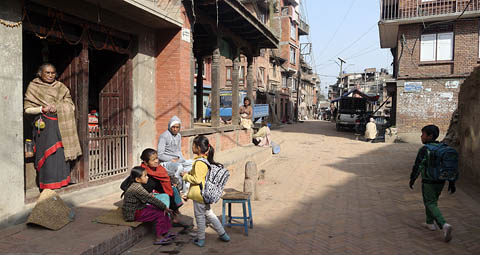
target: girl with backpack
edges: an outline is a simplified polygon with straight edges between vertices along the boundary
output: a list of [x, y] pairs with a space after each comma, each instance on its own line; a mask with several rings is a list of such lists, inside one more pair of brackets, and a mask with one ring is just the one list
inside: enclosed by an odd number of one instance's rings
[[159, 200], [155, 198], [152, 194], [148, 193], [142, 185], [146, 184], [148, 181], [147, 171], [143, 167], [137, 166], [132, 169], [127, 184], [126, 191], [120, 196], [124, 198], [122, 210], [124, 220], [128, 222], [134, 221], [143, 222], [155, 222], [155, 225], [157, 238], [153, 245], [163, 245], [171, 243], [176, 236], [175, 234], [169, 232], [172, 226], [168, 214], [173, 212], [167, 206]]
[[196, 238], [193, 243], [202, 248], [205, 244], [205, 236], [206, 220], [210, 223], [213, 229], [218, 233], [221, 240], [226, 242], [230, 241], [230, 238], [210, 206], [210, 204], [205, 203], [201, 193], [201, 187], [205, 187], [206, 177], [209, 170], [209, 166], [199, 158], [207, 159], [211, 165], [222, 165], [214, 161], [214, 149], [210, 144], [208, 138], [202, 135], [200, 135], [194, 138], [192, 146], [192, 152], [196, 155], [192, 170], [188, 173], [182, 173], [183, 179], [191, 184], [186, 198], [193, 199], [194, 209], [194, 213], [198, 229]]

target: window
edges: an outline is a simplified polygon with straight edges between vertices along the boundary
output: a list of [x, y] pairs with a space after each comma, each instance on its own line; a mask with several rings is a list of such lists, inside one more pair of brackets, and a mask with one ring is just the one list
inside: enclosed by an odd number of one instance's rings
[[[197, 77], [198, 73], [198, 64], [195, 60], [195, 74]], [[202, 76], [205, 77], [205, 73], [206, 65], [204, 61], [203, 65]]]
[[292, 21], [291, 20], [290, 35], [291, 39], [296, 40], [297, 38], [296, 31], [296, 27], [294, 22]]
[[421, 38], [420, 61], [432, 61], [453, 60], [453, 45], [454, 41], [453, 36], [454, 36], [453, 32], [446, 32], [448, 33], [426, 34], [422, 35]]
[[265, 13], [260, 13], [258, 18], [259, 18], [260, 21], [264, 24], [268, 23], [267, 22], [267, 14]]
[[245, 66], [239, 66], [239, 84], [244, 84], [245, 82]]
[[264, 79], [265, 73], [265, 69], [264, 67], [260, 67], [258, 68], [257, 77], [257, 85], [260, 87], [264, 87], [265, 85], [265, 81], [264, 83], [265, 77]]
[[227, 66], [226, 69], [226, 79], [227, 81], [231, 81], [232, 79], [232, 75], [233, 67], [231, 66]]
[[286, 75], [282, 74], [282, 88], [287, 88], [287, 79]]
[[294, 47], [290, 47], [290, 63], [294, 65], [296, 64], [296, 49]]
[[[276, 75], [277, 69], [275, 64], [271, 65], [273, 66], [272, 69], [272, 77], [275, 78], [276, 78]], [[479, 41], [480, 43], [480, 40]]]

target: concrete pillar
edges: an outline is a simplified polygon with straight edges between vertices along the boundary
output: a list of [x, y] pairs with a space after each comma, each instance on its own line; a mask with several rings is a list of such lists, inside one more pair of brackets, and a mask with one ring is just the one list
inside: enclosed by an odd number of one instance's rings
[[[133, 162], [137, 162], [143, 150], [150, 147], [154, 144], [156, 149], [157, 140], [156, 133], [160, 134], [156, 129], [156, 124], [154, 116], [156, 115], [156, 104], [150, 102], [156, 102], [161, 92], [156, 89], [156, 73], [158, 69], [156, 67], [156, 48], [153, 42], [159, 40], [155, 35], [155, 31], [146, 31], [138, 36], [138, 50], [132, 60], [132, 126], [136, 128], [131, 128], [132, 154]], [[166, 125], [161, 127], [165, 129]], [[144, 135], [146, 134], [153, 134], [151, 135]]]
[[22, 27], [21, 23], [16, 23], [22, 19], [22, 2], [14, 0], [8, 0], [4, 1], [0, 1], [0, 19], [13, 26], [10, 28], [0, 23], [0, 62], [3, 63], [0, 69], [0, 91], [1, 97], [0, 104], [0, 108], [3, 112], [2, 120], [0, 124], [1, 131], [0, 138], [4, 146], [0, 155], [0, 208], [0, 226], [8, 221], [8, 217], [21, 210], [24, 206], [24, 159], [23, 108], [23, 87], [22, 70], [23, 66], [22, 57]]
[[232, 78], [232, 124], [234, 125], [238, 125], [239, 123], [240, 116], [239, 115], [239, 103], [240, 105], [239, 98], [239, 66], [240, 58], [238, 53], [236, 53], [234, 57], [233, 63]]
[[250, 98], [252, 107], [254, 106], [253, 90], [254, 77], [253, 70], [253, 57], [251, 56], [247, 56], [247, 96]]
[[217, 45], [217, 48], [213, 51], [212, 62], [212, 69], [211, 74], [212, 72], [211, 101], [211, 123], [212, 127], [218, 127], [220, 124], [220, 114], [219, 110], [220, 106], [220, 102], [219, 91], [221, 79], [220, 56], [220, 50]]
[[258, 201], [260, 199], [257, 191], [257, 187], [258, 175], [256, 163], [252, 161], [248, 161], [245, 166], [245, 174], [244, 187], [243, 192], [250, 192], [252, 195], [253, 199]]
[[196, 82], [196, 111], [197, 121], [201, 122], [203, 119], [203, 70], [203, 60], [204, 62], [203, 56], [197, 56], [196, 59], [198, 68]]

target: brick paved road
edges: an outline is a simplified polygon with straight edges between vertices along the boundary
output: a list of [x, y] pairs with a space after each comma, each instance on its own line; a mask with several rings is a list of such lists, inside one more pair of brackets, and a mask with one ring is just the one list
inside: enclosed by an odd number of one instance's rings
[[[266, 180], [260, 187], [262, 199], [253, 203], [255, 225], [248, 237], [244, 237], [241, 226], [227, 229], [233, 240], [228, 244], [218, 241], [213, 231], [208, 228], [206, 247], [198, 248], [190, 244], [183, 247], [182, 254], [476, 254], [480, 253], [480, 198], [478, 189], [459, 182], [457, 193], [451, 196], [445, 191], [440, 200], [440, 208], [448, 222], [454, 226], [453, 239], [448, 245], [442, 241], [441, 231], [431, 232], [424, 229], [420, 225], [424, 220], [424, 209], [421, 201], [420, 182], [416, 184], [414, 192], [408, 188], [409, 172], [419, 145], [408, 144], [373, 144], [353, 140], [353, 134], [346, 132], [336, 132], [333, 123], [313, 121], [286, 127], [274, 132], [274, 136], [283, 138], [282, 153], [259, 168], [266, 170]], [[241, 176], [237, 173], [230, 184], [241, 189]], [[182, 211], [187, 214], [194, 214], [188, 204]], [[216, 205], [214, 209], [218, 216], [221, 212], [220, 205]]]

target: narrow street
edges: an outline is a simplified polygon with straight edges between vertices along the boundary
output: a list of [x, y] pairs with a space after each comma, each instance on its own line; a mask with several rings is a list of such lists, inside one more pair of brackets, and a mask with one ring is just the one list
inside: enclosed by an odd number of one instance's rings
[[[274, 139], [284, 139], [281, 153], [258, 168], [267, 170], [265, 181], [260, 183], [261, 201], [253, 201], [254, 228], [249, 231], [249, 236], [243, 236], [243, 227], [235, 227], [227, 229], [233, 240], [229, 243], [221, 243], [211, 228], [207, 229], [206, 247], [202, 248], [189, 244], [183, 248], [181, 254], [471, 254], [478, 253], [480, 246], [480, 208], [478, 191], [460, 181], [457, 186], [457, 192], [453, 195], [447, 194], [446, 187], [439, 201], [440, 208], [446, 219], [453, 227], [453, 240], [448, 244], [443, 242], [441, 231], [431, 232], [420, 226], [424, 219], [424, 209], [421, 197], [421, 183], [418, 179], [412, 192], [408, 187], [409, 174], [419, 145], [403, 144], [366, 143], [352, 139], [354, 134], [347, 132], [336, 132], [334, 123], [318, 121], [311, 121], [300, 124], [288, 125], [281, 129], [274, 131]], [[229, 186], [234, 185], [238, 190], [242, 187], [240, 174], [236, 174]], [[221, 202], [213, 207], [217, 215], [221, 215]], [[193, 210], [184, 207], [183, 213], [193, 215]]]

